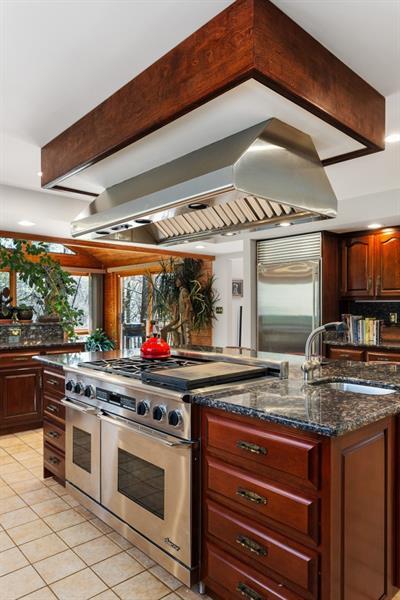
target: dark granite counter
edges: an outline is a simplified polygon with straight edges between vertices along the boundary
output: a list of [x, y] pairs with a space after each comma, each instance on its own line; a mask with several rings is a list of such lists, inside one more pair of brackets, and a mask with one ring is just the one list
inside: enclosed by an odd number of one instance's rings
[[[276, 360], [283, 357], [290, 362], [289, 380], [272, 377], [259, 379], [251, 383], [200, 389], [195, 394], [193, 400], [196, 404], [250, 417], [328, 436], [338, 436], [357, 429], [383, 418], [400, 412], [400, 365], [394, 365], [345, 361], [331, 361], [315, 372], [315, 382], [305, 385], [300, 367], [303, 357], [287, 355], [274, 355], [267, 353], [258, 353], [256, 357], [268, 360]], [[79, 362], [105, 358], [117, 358], [139, 353], [133, 350], [124, 352], [116, 351], [101, 353], [76, 353], [56, 355], [43, 355], [36, 358], [45, 364], [61, 367], [75, 366]], [[374, 384], [396, 390], [393, 394], [376, 396], [336, 391], [322, 385], [327, 379], [337, 381], [350, 381], [358, 383]]]
[[53, 340], [49, 341], [39, 340], [38, 341], [32, 340], [24, 340], [24, 341], [12, 343], [0, 343], [0, 357], [2, 352], [9, 352], [25, 350], [28, 351], [34, 351], [37, 349], [50, 349], [55, 347], [60, 348], [65, 348], [67, 352], [70, 347], [74, 348], [75, 347], [83, 344], [83, 342], [75, 341]]
[[400, 343], [392, 342], [384, 342], [377, 344], [359, 344], [350, 342], [346, 342], [341, 340], [329, 340], [324, 343], [329, 346], [345, 347], [349, 347], [362, 349], [382, 351], [396, 351], [400, 352]]

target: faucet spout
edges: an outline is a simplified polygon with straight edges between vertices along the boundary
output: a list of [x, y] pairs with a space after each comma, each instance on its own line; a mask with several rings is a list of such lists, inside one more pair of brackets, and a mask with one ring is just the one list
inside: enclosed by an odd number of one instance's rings
[[311, 332], [306, 341], [305, 348], [305, 361], [302, 366], [302, 369], [304, 373], [304, 380], [308, 381], [312, 380], [314, 370], [321, 365], [319, 357], [312, 357], [312, 351], [313, 345], [316, 338], [323, 333], [327, 331], [344, 331], [347, 329], [347, 325], [341, 321], [337, 322], [331, 322], [316, 328]]

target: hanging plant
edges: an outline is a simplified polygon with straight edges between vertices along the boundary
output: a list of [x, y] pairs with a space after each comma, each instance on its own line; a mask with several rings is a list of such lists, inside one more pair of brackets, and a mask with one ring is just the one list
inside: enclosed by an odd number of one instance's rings
[[30, 287], [43, 314], [49, 320], [58, 320], [70, 339], [76, 338], [75, 327], [83, 323], [83, 311], [73, 308], [71, 301], [76, 291], [77, 284], [71, 275], [64, 271], [59, 263], [51, 257], [44, 242], [33, 243], [23, 240], [15, 240], [13, 249], [0, 245], [0, 269], [8, 269], [17, 273], [20, 279]]

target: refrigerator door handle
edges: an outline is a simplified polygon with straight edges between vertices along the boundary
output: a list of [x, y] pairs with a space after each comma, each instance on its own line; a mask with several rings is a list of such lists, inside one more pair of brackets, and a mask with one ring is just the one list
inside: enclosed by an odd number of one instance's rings
[[[313, 268], [313, 306], [312, 325], [312, 329], [319, 327], [321, 323], [320, 314], [320, 263], [317, 263]], [[321, 354], [322, 349], [320, 339], [318, 339], [317, 345], [318, 347], [313, 350], [314, 354]]]

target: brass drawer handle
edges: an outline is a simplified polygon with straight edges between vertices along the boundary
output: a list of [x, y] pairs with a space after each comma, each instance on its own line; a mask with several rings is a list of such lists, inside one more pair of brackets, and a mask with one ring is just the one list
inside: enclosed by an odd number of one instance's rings
[[267, 549], [260, 545], [252, 539], [242, 535], [239, 535], [236, 539], [236, 541], [239, 545], [253, 553], [254, 553], [258, 556], [267, 556]]
[[60, 463], [62, 461], [56, 457], [52, 456], [48, 458], [48, 460], [51, 464], [56, 465]]
[[239, 581], [236, 590], [243, 596], [249, 600], [264, 600], [263, 597], [254, 590], [245, 584]]
[[237, 447], [248, 452], [260, 455], [266, 455], [268, 451], [267, 450], [267, 449], [263, 447], [253, 443], [241, 440], [238, 440], [236, 444]]
[[51, 379], [47, 379], [47, 383], [49, 383], [49, 384], [54, 386], [58, 386], [58, 382], [55, 380]]
[[54, 431], [50, 431], [44, 434], [46, 435], [44, 436], [54, 438], [59, 438], [60, 436], [60, 434], [58, 432]]
[[264, 497], [252, 491], [244, 489], [245, 488], [238, 488], [235, 494], [251, 502], [253, 502], [257, 504], [267, 504], [267, 498]]
[[57, 407], [53, 405], [47, 405], [45, 410], [46, 410], [52, 413], [58, 413], [58, 407]]

